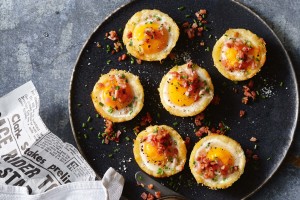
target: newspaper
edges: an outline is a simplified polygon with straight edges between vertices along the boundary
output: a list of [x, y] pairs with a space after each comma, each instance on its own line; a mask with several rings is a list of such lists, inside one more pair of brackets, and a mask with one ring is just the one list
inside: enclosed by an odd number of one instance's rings
[[71, 182], [80, 181], [88, 181], [95, 180], [96, 176], [94, 172], [75, 147], [70, 144], [64, 142], [54, 134], [48, 130], [39, 115], [40, 102], [38, 93], [32, 82], [30, 81], [6, 95], [0, 98], [0, 184], [5, 184], [15, 186], [20, 186], [27, 187], [30, 194], [38, 194], [49, 190], [59, 185]]

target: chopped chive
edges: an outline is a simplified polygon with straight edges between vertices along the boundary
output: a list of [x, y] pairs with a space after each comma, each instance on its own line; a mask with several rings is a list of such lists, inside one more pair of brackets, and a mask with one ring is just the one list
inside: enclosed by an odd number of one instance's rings
[[206, 46], [205, 51], [210, 51], [210, 49], [211, 48], [207, 47]]
[[163, 169], [162, 168], [158, 168], [157, 174], [162, 175], [163, 173]]
[[178, 122], [174, 122], [173, 125], [173, 126], [177, 126], [178, 124]]
[[82, 123], [82, 128], [86, 128], [86, 123]]
[[108, 53], [111, 49], [110, 45], [107, 45], [106, 48], [106, 52]]
[[78, 102], [77, 106], [80, 107], [83, 105], [79, 103]]
[[90, 132], [91, 131], [95, 129], [92, 127], [89, 128]]
[[188, 14], [184, 16], [186, 17], [187, 18], [191, 17], [192, 16]]
[[124, 30], [121, 28], [119, 28], [118, 31], [121, 32]]
[[206, 18], [206, 15], [204, 14], [203, 13], [202, 18]]
[[100, 117], [99, 114], [94, 115], [97, 117], [95, 118], [99, 118]]
[[134, 60], [132, 56], [131, 59], [130, 63], [133, 64], [134, 64]]
[[115, 86], [115, 89], [118, 90], [120, 89], [120, 86]]
[[210, 34], [209, 37], [210, 38], [213, 36]]
[[186, 8], [183, 6], [179, 7], [178, 6], [178, 10], [182, 11]]
[[283, 85], [283, 82], [280, 82], [280, 87], [284, 86]]
[[109, 113], [112, 113], [114, 110], [111, 106], [108, 110]]
[[270, 160], [272, 158], [268, 157], [267, 160]]
[[138, 175], [137, 179], [140, 181], [143, 179], [141, 175]]
[[101, 102], [99, 102], [99, 105], [103, 107], [105, 105]]
[[130, 46], [134, 45], [133, 44], [132, 40], [130, 40], [129, 45]]
[[157, 117], [160, 118], [160, 113], [157, 113]]
[[84, 134], [84, 138], [87, 139], [88, 137], [88, 135], [86, 134]]
[[89, 115], [87, 121], [88, 122], [90, 122], [91, 121], [91, 117]]
[[108, 156], [110, 159], [113, 155], [114, 154], [109, 154]]
[[127, 135], [125, 138], [126, 141], [130, 141], [130, 139]]
[[105, 142], [103, 138], [101, 142], [103, 145]]
[[110, 64], [111, 62], [111, 60], [107, 60], [107, 62], [105, 63]]

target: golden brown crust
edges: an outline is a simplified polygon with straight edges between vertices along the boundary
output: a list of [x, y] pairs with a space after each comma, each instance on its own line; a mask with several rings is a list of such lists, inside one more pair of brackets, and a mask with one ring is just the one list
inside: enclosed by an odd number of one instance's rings
[[[155, 126], [151, 126], [147, 127], [144, 131], [140, 132], [137, 137], [134, 141], [134, 147], [133, 149], [134, 157], [137, 163], [142, 170], [148, 174], [155, 177], [161, 178], [170, 176], [178, 173], [183, 170], [186, 160], [186, 154], [187, 152], [185, 144], [178, 132], [171, 127], [164, 125], [157, 125]], [[158, 134], [154, 132], [159, 128], [162, 128], [168, 131], [174, 141], [176, 141], [176, 145], [178, 150], [178, 154], [177, 158], [176, 165], [173, 169], [169, 169], [165, 168], [162, 166], [158, 166], [157, 170], [152, 164], [144, 160], [142, 156], [143, 154], [141, 150], [143, 143], [143, 138], [150, 135], [151, 134]], [[159, 168], [161, 168], [161, 173], [158, 173], [158, 167]]]
[[[155, 9], [153, 10], [149, 10], [145, 9], [140, 11], [136, 13], [130, 18], [125, 27], [123, 34], [123, 42], [126, 46], [127, 51], [133, 56], [139, 59], [147, 61], [160, 61], [165, 58], [167, 57], [167, 56], [175, 46], [179, 36], [179, 29], [177, 25], [171, 17], [170, 17], [166, 14], [160, 11]], [[169, 40], [168, 45], [166, 48], [159, 52], [151, 54], [144, 54], [137, 43], [139, 42], [134, 39], [135, 36], [131, 34], [133, 33], [136, 27], [142, 23], [146, 23], [145, 19], [149, 18], [149, 16], [156, 16], [160, 18], [161, 20], [157, 22], [159, 23], [166, 27], [169, 33]], [[132, 37], [128, 36], [131, 35]]]
[[[246, 80], [251, 78], [259, 72], [264, 64], [266, 59], [266, 45], [265, 41], [261, 38], [260, 38], [255, 34], [248, 30], [244, 29], [230, 29], [225, 32], [225, 33], [216, 43], [214, 46], [212, 54], [214, 65], [223, 76], [233, 81], [241, 81]], [[246, 42], [248, 41], [251, 42], [251, 46], [254, 48], [257, 53], [257, 57], [253, 60], [256, 62], [256, 66], [257, 67], [253, 68], [250, 67], [244, 70], [237, 70], [231, 71], [229, 70], [222, 64], [221, 59], [222, 49], [224, 45], [224, 41], [225, 42], [230, 38], [239, 38]]]
[[[98, 81], [95, 85], [91, 94], [91, 97], [95, 108], [98, 113], [104, 118], [109, 120], [113, 122], [121, 122], [128, 121], [132, 119], [140, 112], [143, 107], [144, 99], [144, 93], [143, 88], [138, 77], [138, 76], [132, 74], [123, 70], [118, 70], [112, 69], [110, 72], [101, 76]], [[122, 75], [120, 74], [124, 74], [124, 75], [128, 81], [129, 85], [132, 87], [134, 94], [135, 98], [132, 106], [131, 107], [127, 107], [121, 110], [116, 110], [112, 112], [109, 112], [109, 107], [103, 104], [104, 101], [101, 99], [103, 95], [102, 94], [102, 90], [100, 86], [99, 88], [99, 83], [104, 83], [109, 80], [109, 77], [115, 75]]]

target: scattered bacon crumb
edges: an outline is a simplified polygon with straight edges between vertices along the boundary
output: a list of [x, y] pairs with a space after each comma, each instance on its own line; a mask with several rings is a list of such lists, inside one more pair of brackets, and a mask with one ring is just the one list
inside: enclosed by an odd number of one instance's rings
[[252, 159], [257, 161], [258, 159], [259, 161], [259, 156], [256, 154], [255, 153], [252, 157]]
[[251, 137], [250, 140], [252, 142], [256, 142], [257, 140], [257, 138], [253, 137]]
[[240, 110], [239, 115], [241, 118], [245, 116], [246, 112], [245, 110]]
[[112, 133], [113, 131], [113, 122], [109, 120], [105, 119], [105, 127], [106, 127], [104, 132], [108, 134]]
[[205, 126], [201, 126], [203, 127], [200, 127], [198, 131], [194, 134], [196, 134], [196, 136], [201, 137], [205, 134], [208, 134], [209, 132], [209, 127]]
[[142, 62], [142, 60], [140, 59], [136, 59], [137, 64], [141, 64]]
[[185, 143], [186, 147], [189, 147], [190, 145], [190, 137], [186, 137], [185, 139]]
[[116, 31], [113, 30], [111, 31], [106, 35], [108, 39], [112, 40], [113, 41], [118, 40], [118, 36]]
[[119, 42], [115, 42], [114, 45], [114, 50], [117, 52], [119, 52], [122, 47], [122, 46], [121, 42], [117, 41]]
[[[208, 23], [207, 20], [204, 20], [205, 16], [207, 12], [205, 9], [200, 9], [199, 11], [195, 13], [195, 15], [198, 21], [199, 21], [199, 25], [197, 22], [193, 22], [191, 25], [189, 22], [184, 22], [182, 25], [182, 29], [183, 27], [184, 31], [187, 35], [189, 39], [194, 39], [196, 35], [197, 36], [201, 37], [204, 29], [205, 28], [201, 27], [201, 24], [206, 24]], [[200, 46], [204, 46], [204, 42], [202, 42], [201, 41]]]
[[156, 198], [160, 198], [161, 197], [161, 193], [162, 192], [159, 191], [155, 192], [155, 196]]
[[249, 97], [243, 97], [242, 100], [243, 105], [244, 104], [248, 104], [249, 99], [247, 98]]
[[221, 100], [219, 95], [214, 95], [214, 96], [211, 102], [213, 105], [219, 105], [220, 104], [220, 100]]
[[201, 113], [197, 115], [196, 114], [195, 121], [195, 125], [197, 126], [201, 126], [202, 124], [201, 120], [202, 121], [205, 117], [205, 115], [203, 112]]
[[152, 118], [149, 112], [148, 111], [144, 117], [143, 116], [141, 121], [140, 124], [142, 126], [146, 126], [147, 124], [151, 124], [152, 120]]
[[114, 132], [113, 127], [113, 122], [109, 120], [105, 119], [105, 131], [104, 129], [105, 134], [104, 143], [107, 144], [108, 144], [110, 140], [111, 141], [119, 142], [119, 139], [122, 132], [119, 130], [116, 132]]
[[150, 189], [153, 189], [154, 185], [153, 187], [153, 184], [149, 184], [147, 187]]
[[205, 44], [202, 40], [200, 43], [200, 46], [204, 46]]
[[127, 55], [126, 54], [122, 54], [118, 59], [118, 61], [124, 61], [127, 57]]
[[150, 193], [149, 192], [146, 200], [154, 200], [156, 198]]
[[171, 60], [174, 60], [175, 58], [175, 54], [173, 53], [171, 53], [168, 55]]
[[133, 129], [134, 133], [137, 135], [140, 131], [140, 126], [135, 126]]
[[146, 192], [144, 192], [141, 194], [141, 198], [144, 200], [148, 199], [147, 198], [147, 196]]

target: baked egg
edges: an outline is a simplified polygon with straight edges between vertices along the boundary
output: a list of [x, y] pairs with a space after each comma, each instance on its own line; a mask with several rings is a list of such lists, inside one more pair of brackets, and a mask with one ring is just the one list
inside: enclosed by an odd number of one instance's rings
[[164, 177], [168, 177], [177, 173], [183, 170], [186, 159], [186, 154], [187, 152], [185, 144], [178, 132], [172, 128], [168, 126], [164, 125], [148, 126], [144, 131], [140, 132], [134, 142], [134, 146], [133, 151], [135, 159], [140, 168], [148, 174], [160, 178]]
[[245, 156], [243, 151], [239, 143], [232, 139], [226, 136], [217, 134], [210, 134], [199, 141], [195, 145], [192, 151], [189, 162], [190, 169], [197, 182], [209, 187], [211, 189], [224, 189], [229, 187], [236, 181], [240, 178], [244, 171], [245, 163]]
[[227, 78], [234, 81], [241, 81], [246, 80], [251, 78], [259, 72], [264, 64], [266, 59], [266, 44], [264, 40], [255, 34], [248, 30], [242, 29], [228, 29], [225, 33], [215, 44], [213, 50], [212, 55], [215, 66], [222, 75]]
[[160, 61], [165, 58], [171, 51], [175, 45], [178, 39], [179, 35], [179, 29], [177, 25], [173, 20], [173, 19], [166, 14], [158, 10], [150, 10], [146, 9], [140, 11], [136, 13], [130, 18], [125, 27], [123, 34], [123, 42], [126, 46], [127, 51], [133, 56], [139, 59], [147, 61]]
[[134, 118], [141, 110], [143, 106], [144, 100], [144, 93], [143, 88], [138, 77], [134, 74], [121, 70], [117, 70], [113, 69], [108, 73], [101, 76], [98, 81], [95, 85], [91, 94], [92, 101], [97, 112], [104, 118], [109, 120], [113, 122], [121, 122], [128, 121]]
[[172, 115], [184, 117], [197, 115], [205, 109], [209, 104], [213, 98], [214, 94], [214, 88], [210, 77], [207, 71], [195, 64], [191, 63], [188, 63], [183, 65], [173, 67], [162, 79], [159, 88], [160, 99], [165, 109], [171, 113]]

